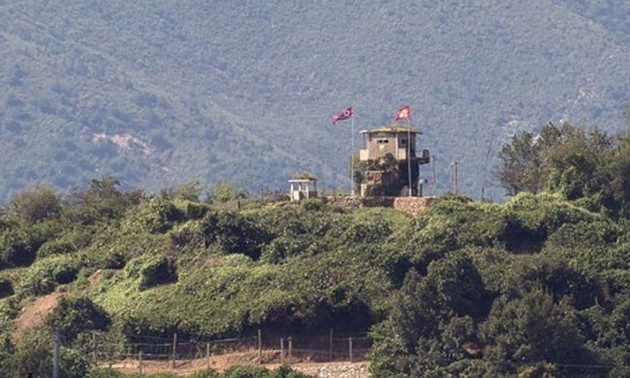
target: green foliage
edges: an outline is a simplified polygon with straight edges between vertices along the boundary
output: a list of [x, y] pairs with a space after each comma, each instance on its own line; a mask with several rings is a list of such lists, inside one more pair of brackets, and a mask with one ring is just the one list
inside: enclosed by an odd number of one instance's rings
[[[156, 197], [151, 200], [128, 200], [110, 184], [94, 187], [93, 206], [110, 197], [126, 205], [125, 212], [99, 213], [86, 224], [81, 216], [71, 221], [68, 209], [78, 210], [81, 202], [63, 202], [61, 219], [39, 221], [28, 226], [22, 221], [6, 220], [0, 231], [7, 258], [0, 279], [6, 290], [0, 304], [0, 330], [8, 328], [31, 295], [44, 295], [64, 283], [69, 297], [62, 298], [39, 334], [50, 346], [50, 328], [60, 329], [67, 347], [90, 345], [88, 330], [101, 330], [112, 345], [120, 345], [121, 340], [139, 340], [149, 336], [171, 336], [176, 331], [181, 338], [216, 338], [247, 334], [258, 328], [284, 331], [326, 332], [332, 326], [342, 332], [370, 332], [373, 343], [371, 370], [374, 376], [521, 376], [590, 374], [586, 365], [604, 366], [596, 371], [624, 376], [630, 359], [628, 320], [630, 316], [630, 223], [557, 193], [520, 193], [504, 204], [476, 203], [461, 197], [442, 198], [435, 206], [416, 217], [387, 208], [339, 209], [316, 199], [296, 204], [284, 202], [234, 211], [185, 199]], [[24, 336], [30, 347], [8, 344], [0, 352], [0, 369], [51, 358], [32, 336]], [[72, 368], [81, 371], [84, 361], [73, 351], [67, 352]], [[293, 376], [281, 369], [264, 376]], [[251, 374], [248, 367], [230, 374]], [[35, 252], [29, 259], [15, 257]]]
[[255, 366], [234, 366], [225, 370], [223, 374], [224, 378], [262, 378], [269, 377], [269, 371], [263, 367]]
[[198, 202], [202, 191], [200, 183], [195, 181], [191, 181], [182, 184], [178, 187], [174, 189], [169, 189], [161, 191], [161, 197], [167, 199], [179, 199], [187, 201]]
[[137, 280], [139, 290], [144, 290], [162, 284], [176, 282], [177, 278], [176, 268], [172, 260], [165, 256], [160, 256], [144, 255], [129, 261], [125, 268], [125, 271], [128, 278]]
[[217, 184], [211, 192], [209, 199], [212, 202], [221, 203], [225, 203], [229, 201], [238, 199], [247, 198], [247, 192], [243, 190], [238, 188], [236, 183], [231, 181], [228, 181]]
[[64, 377], [67, 378], [79, 378], [86, 377], [90, 369], [90, 364], [78, 349], [62, 348], [60, 350], [60, 360], [59, 364], [60, 378]]
[[212, 243], [216, 243], [224, 253], [242, 253], [256, 260], [260, 257], [263, 244], [269, 242], [269, 236], [263, 225], [259, 224], [252, 218], [237, 212], [227, 211], [223, 211], [216, 212], [211, 212], [207, 214], [201, 222], [201, 228], [207, 244]]
[[[21, 338], [7, 363], [8, 367], [3, 376], [19, 378], [25, 377], [29, 374], [45, 377], [49, 376], [52, 368], [52, 349], [51, 347], [53, 338], [52, 334], [40, 328], [28, 332]], [[88, 376], [89, 364], [78, 351], [74, 349], [61, 347], [60, 350], [59, 373], [59, 378], [82, 378]]]
[[504, 374], [514, 374], [521, 366], [534, 365], [539, 362], [544, 361], [560, 364], [596, 364], [600, 362], [586, 348], [579, 330], [576, 313], [567, 302], [563, 301], [557, 303], [553, 301], [552, 297], [539, 290], [534, 290], [521, 298], [509, 301], [502, 298], [495, 303], [487, 320], [481, 327], [481, 338], [487, 346], [485, 351], [486, 359], [490, 361]]
[[77, 229], [64, 230], [64, 233], [58, 237], [47, 240], [37, 251], [37, 256], [41, 258], [53, 255], [63, 254], [67, 254], [78, 251], [80, 249], [88, 246], [91, 241], [92, 235], [92, 230], [85, 228], [75, 228]]
[[0, 233], [0, 263], [3, 267], [22, 266], [30, 265], [35, 260], [37, 247], [37, 243], [33, 243], [29, 235], [25, 230], [17, 229], [9, 229]]
[[205, 204], [193, 202], [189, 202], [186, 204], [185, 215], [186, 219], [200, 219], [204, 217], [209, 210], [209, 206]]
[[286, 365], [281, 365], [269, 373], [269, 378], [307, 378], [311, 377], [311, 376], [297, 371]]
[[27, 295], [41, 295], [49, 293], [54, 290], [57, 285], [70, 283], [76, 279], [78, 272], [79, 263], [74, 256], [61, 255], [59, 256], [54, 256], [39, 260], [29, 267], [22, 278], [18, 289], [20, 293]]
[[476, 342], [475, 320], [483, 319], [489, 311], [492, 297], [486, 290], [479, 274], [469, 258], [461, 253], [454, 252], [447, 255], [444, 259], [432, 262], [429, 266], [426, 277], [422, 277], [414, 270], [409, 272], [390, 309], [390, 317], [381, 325], [375, 328], [372, 336], [375, 340], [372, 374], [379, 375], [398, 374], [412, 376], [424, 375], [431, 371], [439, 370], [466, 357], [462, 345], [468, 342]]
[[473, 246], [490, 247], [501, 244], [500, 235], [510, 229], [509, 218], [500, 210], [496, 204], [465, 202], [460, 199], [444, 199], [419, 217], [415, 222], [414, 229], [409, 240], [407, 248], [411, 254], [411, 260], [421, 273], [426, 271], [428, 264], [435, 259], [439, 258], [447, 252]]
[[20, 194], [13, 198], [9, 206], [10, 214], [18, 220], [28, 224], [32, 224], [49, 219], [54, 219], [59, 217], [61, 213], [61, 199], [54, 189], [47, 187], [38, 186], [30, 190], [23, 191]]
[[0, 281], [0, 299], [8, 297], [14, 294], [14, 290], [13, 283], [10, 279], [5, 278], [1, 278]]
[[125, 378], [128, 376], [116, 370], [109, 368], [97, 368], [90, 370], [87, 376], [87, 378]]
[[286, 366], [281, 366], [271, 371], [259, 366], [233, 366], [224, 371], [219, 377], [224, 378], [307, 378], [311, 376], [296, 371]]
[[605, 133], [597, 129], [588, 132], [581, 128], [577, 128], [564, 123], [560, 128], [548, 123], [536, 137], [529, 132], [514, 136], [510, 144], [504, 146], [499, 155], [502, 163], [497, 172], [497, 176], [503, 187], [512, 195], [525, 191], [535, 193], [545, 190], [559, 193], [565, 198], [575, 201], [592, 210], [616, 216], [625, 216], [630, 215], [627, 185], [630, 181], [629, 147], [628, 136], [624, 135], [616, 142]]
[[182, 219], [182, 215], [178, 208], [170, 201], [160, 198], [154, 198], [148, 202], [148, 203], [144, 209], [142, 209], [140, 215], [142, 224], [147, 231], [154, 234], [163, 233], [171, 228], [175, 222]]
[[[211, 369], [200, 370], [184, 376], [187, 378], [309, 378], [311, 376], [298, 372], [287, 366], [280, 366], [272, 371], [260, 366], [242, 365], [244, 366], [233, 366], [221, 373]], [[93, 369], [88, 373], [87, 378], [139, 378], [143, 377], [150, 378], [173, 378], [177, 375], [170, 373], [156, 373], [147, 375], [135, 374], [125, 374], [113, 369], [103, 368], [105, 369]]]
[[200, 370], [191, 374], [186, 377], [188, 378], [220, 378], [221, 374], [216, 371], [216, 370], [209, 368], [208, 369]]
[[126, 192], [122, 192], [117, 188], [120, 184], [118, 180], [112, 177], [107, 177], [100, 180], [96, 179], [91, 180], [87, 189], [83, 192], [75, 192], [71, 193], [68, 199], [68, 205], [64, 210], [63, 216], [71, 222], [79, 224], [88, 225], [104, 220], [119, 219], [125, 212], [128, 206], [133, 206], [141, 203], [144, 199], [144, 193], [138, 190]]
[[90, 299], [83, 297], [72, 299], [66, 297], [62, 297], [52, 312], [47, 316], [46, 321], [47, 325], [52, 329], [60, 333], [62, 341], [67, 344], [71, 344], [76, 338], [79, 333], [99, 330], [106, 331], [111, 326], [111, 321], [107, 313], [99, 306], [93, 303]]
[[499, 154], [501, 164], [496, 173], [498, 179], [502, 187], [506, 190], [509, 195], [514, 195], [522, 191], [527, 191], [535, 193], [541, 190], [544, 186], [543, 176], [540, 171], [541, 160], [540, 155], [540, 149], [535, 141], [533, 133], [529, 132], [525, 132], [512, 138], [511, 143], [503, 147]]

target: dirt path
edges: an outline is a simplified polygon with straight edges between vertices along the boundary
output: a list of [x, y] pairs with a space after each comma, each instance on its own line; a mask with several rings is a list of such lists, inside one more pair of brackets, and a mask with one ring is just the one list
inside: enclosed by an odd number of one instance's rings
[[109, 367], [127, 374], [139, 373], [150, 374], [165, 372], [174, 373], [178, 375], [186, 375], [209, 367], [218, 371], [222, 371], [234, 365], [255, 365], [256, 357], [255, 353], [245, 352], [214, 356], [211, 356], [210, 359], [178, 360], [174, 363], [169, 360], [150, 360], [128, 359], [120, 361], [103, 363], [98, 365], [102, 367]]
[[45, 318], [57, 304], [60, 298], [64, 293], [64, 289], [60, 287], [52, 293], [36, 298], [30, 303], [23, 307], [20, 313], [14, 323], [14, 328], [11, 337], [14, 343], [18, 342], [22, 336], [27, 330], [39, 325], [42, 324]]
[[[184, 376], [209, 367], [218, 371], [223, 371], [232, 366], [239, 365], [257, 365], [257, 351], [250, 352], [241, 352], [212, 356], [208, 359], [204, 358], [200, 359], [181, 361], [176, 361], [174, 367], [172, 361], [151, 361], [127, 360], [100, 364], [101, 367], [110, 367], [127, 374], [133, 374], [137, 373], [148, 374], [166, 372]], [[369, 361], [350, 362], [346, 361], [326, 362], [290, 361], [289, 365], [294, 369], [313, 376], [331, 378], [341, 377], [352, 378], [368, 378]], [[281, 365], [279, 363], [259, 365], [269, 369], [274, 369]], [[276, 352], [266, 352], [264, 358], [275, 357]]]

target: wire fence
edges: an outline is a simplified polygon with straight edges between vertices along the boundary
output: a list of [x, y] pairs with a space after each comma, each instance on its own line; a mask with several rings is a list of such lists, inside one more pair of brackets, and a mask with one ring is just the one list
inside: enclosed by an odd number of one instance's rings
[[133, 369], [141, 372], [149, 366], [160, 366], [164, 369], [174, 371], [181, 368], [200, 367], [226, 367], [230, 365], [263, 364], [292, 364], [306, 362], [361, 361], [367, 359], [372, 346], [371, 340], [364, 334], [337, 334], [332, 330], [327, 334], [297, 334], [285, 335], [259, 330], [256, 334], [233, 338], [209, 340], [179, 339], [176, 333], [170, 338], [144, 337], [133, 342], [112, 339], [100, 334], [93, 334], [91, 342], [86, 343], [84, 352], [94, 366]]

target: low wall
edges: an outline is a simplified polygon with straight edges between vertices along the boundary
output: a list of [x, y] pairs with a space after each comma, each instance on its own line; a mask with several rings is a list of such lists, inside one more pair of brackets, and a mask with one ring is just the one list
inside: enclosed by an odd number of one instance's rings
[[432, 206], [437, 202], [437, 197], [397, 197], [394, 199], [394, 203], [393, 207], [397, 210], [412, 214], [418, 214], [426, 210]]
[[433, 205], [437, 201], [437, 197], [361, 197], [339, 196], [330, 196], [325, 198], [326, 202], [331, 205], [346, 208], [381, 207], [391, 207], [400, 211], [415, 215], [424, 211]]

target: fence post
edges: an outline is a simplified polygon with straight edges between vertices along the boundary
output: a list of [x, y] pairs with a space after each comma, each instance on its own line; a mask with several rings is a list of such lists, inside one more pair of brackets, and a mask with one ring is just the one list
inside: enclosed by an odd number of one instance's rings
[[292, 357], [292, 338], [290, 335], [288, 338], [288, 356], [289, 362]]
[[353, 348], [352, 337], [350, 337], [348, 338], [349, 346], [349, 359], [351, 363], [353, 360]]
[[257, 338], [258, 356], [258, 363], [261, 364], [262, 364], [262, 336], [261, 329], [258, 329]]
[[173, 370], [176, 366], [176, 362], [177, 344], [177, 333], [174, 333], [173, 336], [172, 356], [172, 365], [171, 363]]
[[54, 335], [54, 339], [53, 360], [53, 366], [52, 377], [54, 378], [58, 378], [59, 376], [59, 371], [60, 349], [60, 334], [58, 330], [55, 330]]
[[333, 328], [330, 328], [329, 331], [329, 361], [332, 361], [333, 359]]
[[142, 351], [141, 349], [138, 353], [138, 363], [139, 373], [142, 374], [143, 374], [143, 364], [142, 355]]
[[206, 343], [206, 355], [207, 367], [210, 368], [210, 343]]
[[284, 338], [281, 337], [280, 340], [281, 354], [280, 356], [281, 360], [281, 364], [284, 365]]

